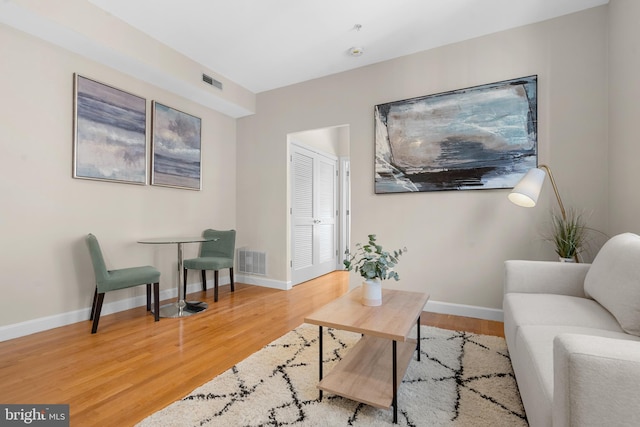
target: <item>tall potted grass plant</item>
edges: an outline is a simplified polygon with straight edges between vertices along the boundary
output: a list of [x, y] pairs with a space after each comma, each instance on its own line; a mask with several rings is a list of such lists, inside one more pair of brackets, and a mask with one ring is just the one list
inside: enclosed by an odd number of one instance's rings
[[583, 250], [588, 238], [589, 229], [586, 225], [586, 221], [583, 214], [571, 208], [565, 216], [555, 213], [552, 214], [552, 235], [549, 239], [555, 246], [555, 251], [562, 262], [579, 262], [579, 255]]

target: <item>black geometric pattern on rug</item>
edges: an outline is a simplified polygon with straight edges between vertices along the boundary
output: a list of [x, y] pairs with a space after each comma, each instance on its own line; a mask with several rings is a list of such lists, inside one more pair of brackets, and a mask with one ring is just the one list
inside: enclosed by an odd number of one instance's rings
[[[491, 350], [477, 340], [478, 335], [462, 331], [451, 331], [454, 335], [447, 339], [450, 341], [459, 341], [459, 347], [458, 366], [448, 366], [446, 362], [430, 355], [428, 342], [434, 338], [428, 337], [421, 338], [421, 349], [427, 349], [420, 351], [422, 355], [444, 367], [450, 371], [450, 375], [428, 379], [431, 381], [443, 382], [448, 381], [455, 383], [456, 388], [455, 409], [450, 421], [455, 421], [459, 415], [461, 396], [461, 390], [466, 389], [476, 394], [483, 399], [492, 404], [500, 407], [504, 410], [521, 419], [526, 421], [526, 416], [524, 411], [515, 411], [499, 402], [495, 399], [481, 392], [472, 386], [482, 379], [510, 377], [515, 382], [515, 375], [511, 372], [506, 373], [500, 372], [465, 377], [463, 360], [467, 352], [467, 346], [474, 346], [480, 347], [486, 350]], [[509, 355], [502, 352], [496, 352], [506, 359], [510, 363]], [[407, 383], [413, 382], [426, 381], [424, 379], [407, 380]]]
[[[303, 407], [312, 403], [319, 403], [319, 398], [311, 400], [301, 400], [287, 373], [287, 368], [294, 367], [307, 367], [310, 363], [296, 362], [297, 356], [305, 349], [314, 345], [318, 342], [318, 336], [310, 340], [306, 338], [294, 330], [295, 335], [300, 339], [299, 343], [270, 344], [266, 347], [297, 348], [292, 357], [275, 367], [270, 377], [281, 375], [287, 385], [287, 389], [290, 393], [290, 399], [283, 405], [270, 409], [269, 424], [259, 424], [255, 427], [295, 425], [308, 419]], [[208, 394], [204, 395], [200, 394], [187, 396], [182, 400], [198, 400], [205, 401], [217, 399], [228, 400], [222, 410], [214, 414], [211, 418], [203, 419], [199, 425], [205, 425], [228, 410], [232, 405], [249, 397], [263, 381], [250, 387], [245, 386], [243, 379], [238, 377], [237, 384], [238, 388], [237, 392], [221, 395]], [[332, 338], [338, 345], [332, 351], [328, 358], [323, 358], [323, 363], [341, 361], [341, 356], [338, 352], [349, 347], [336, 336], [333, 329], [326, 328], [328, 336]], [[292, 422], [284, 422], [278, 419], [277, 415], [279, 411], [291, 409], [295, 408], [297, 416]], [[237, 375], [237, 366], [231, 368]], [[329, 398], [342, 398], [337, 395]]]
[[[139, 426], [239, 426], [256, 427], [279, 426], [392, 426], [392, 410], [382, 410], [325, 392], [321, 402], [316, 386], [318, 379], [318, 326], [302, 325], [196, 390], [186, 397], [142, 421]], [[442, 426], [527, 425], [504, 344], [504, 351], [490, 349], [481, 342], [489, 337], [464, 332], [446, 331], [423, 326], [421, 334], [422, 362], [412, 361], [402, 382], [399, 392], [398, 426]], [[361, 335], [323, 327], [323, 365], [326, 373], [345, 355]], [[482, 405], [495, 407], [500, 420], [497, 424], [495, 414], [487, 421], [462, 412], [461, 403], [470, 396], [477, 403], [477, 398], [483, 401]], [[482, 390], [483, 386], [491, 392], [498, 387], [482, 381], [509, 380], [514, 386], [507, 404]], [[478, 349], [488, 355], [488, 366], [498, 358], [502, 368], [483, 373], [483, 362], [476, 362]], [[465, 367], [480, 363], [469, 370], [480, 374], [468, 375]]]

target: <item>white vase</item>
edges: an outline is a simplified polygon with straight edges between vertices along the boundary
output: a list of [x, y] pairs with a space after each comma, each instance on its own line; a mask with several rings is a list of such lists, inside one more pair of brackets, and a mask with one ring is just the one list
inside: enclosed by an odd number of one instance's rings
[[559, 257], [559, 261], [561, 262], [570, 263], [574, 263], [575, 261], [575, 259], [571, 257], [569, 258]]
[[378, 277], [374, 279], [364, 280], [362, 283], [362, 304], [366, 306], [380, 306], [382, 303], [382, 292], [381, 281]]

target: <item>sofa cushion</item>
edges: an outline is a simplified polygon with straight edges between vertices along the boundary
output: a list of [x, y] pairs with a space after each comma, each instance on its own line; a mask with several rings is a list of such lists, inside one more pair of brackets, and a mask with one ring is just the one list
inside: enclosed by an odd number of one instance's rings
[[630, 233], [624, 233], [609, 239], [601, 249], [594, 260], [585, 278], [585, 293], [597, 301], [604, 307], [612, 313], [620, 324], [623, 330], [630, 334], [640, 336], [640, 236]]
[[516, 343], [515, 336], [517, 328], [527, 325], [575, 326], [600, 329], [616, 332], [623, 332], [618, 322], [610, 313], [594, 300], [590, 299], [565, 295], [544, 294], [506, 293], [503, 300], [505, 335], [509, 344]]

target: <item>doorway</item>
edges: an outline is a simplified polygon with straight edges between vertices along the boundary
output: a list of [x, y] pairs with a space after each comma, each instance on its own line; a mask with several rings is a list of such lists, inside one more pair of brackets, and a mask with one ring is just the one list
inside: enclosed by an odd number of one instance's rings
[[342, 262], [348, 225], [348, 175], [345, 171], [345, 163], [348, 171], [348, 126], [333, 127], [296, 133], [288, 135], [290, 160], [290, 229], [289, 250], [291, 257], [291, 284], [295, 285], [342, 268]]

